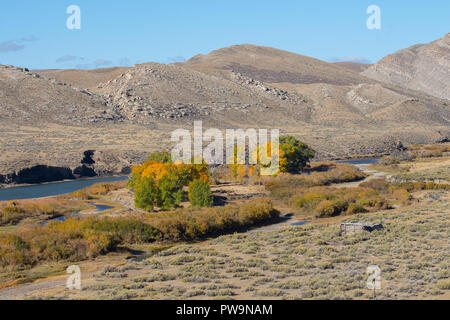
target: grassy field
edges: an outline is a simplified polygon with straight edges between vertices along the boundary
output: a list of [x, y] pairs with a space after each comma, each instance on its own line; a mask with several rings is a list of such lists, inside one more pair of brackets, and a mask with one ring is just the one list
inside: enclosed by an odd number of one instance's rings
[[395, 179], [403, 181], [434, 181], [436, 180], [444, 182], [450, 182], [450, 164], [445, 166], [441, 166], [433, 168], [426, 169], [400, 174], [394, 176]]

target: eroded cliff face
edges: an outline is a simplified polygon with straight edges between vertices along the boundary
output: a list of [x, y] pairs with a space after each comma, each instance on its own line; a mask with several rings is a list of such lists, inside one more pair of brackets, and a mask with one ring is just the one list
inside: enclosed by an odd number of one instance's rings
[[23, 169], [19, 171], [10, 173], [5, 175], [0, 175], [0, 183], [7, 184], [33, 184], [65, 180], [70, 179], [75, 179], [72, 170], [69, 168], [46, 166], [47, 165], [39, 165]]
[[99, 176], [104, 177], [104, 176], [125, 175], [129, 174], [131, 170], [131, 163], [125, 159], [111, 152], [89, 150], [84, 152], [79, 166], [71, 167], [62, 167], [46, 165], [35, 165], [8, 173], [0, 174], [0, 184], [34, 184], [67, 180]]
[[439, 39], [431, 43], [420, 45], [416, 45], [396, 52], [384, 58], [364, 71], [362, 74], [368, 77], [381, 81], [398, 85], [409, 89], [418, 90], [437, 97], [445, 99], [450, 99], [450, 33]]

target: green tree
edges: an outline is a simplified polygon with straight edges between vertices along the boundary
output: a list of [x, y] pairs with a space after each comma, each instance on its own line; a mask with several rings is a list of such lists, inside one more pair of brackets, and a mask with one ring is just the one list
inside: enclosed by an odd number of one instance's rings
[[297, 173], [301, 171], [310, 161], [316, 155], [315, 150], [306, 144], [298, 140], [292, 136], [281, 136], [280, 139], [280, 149], [282, 153], [286, 160], [284, 165], [280, 168], [282, 172]]
[[185, 174], [180, 173], [180, 171], [170, 168], [167, 173], [159, 180], [158, 184], [160, 195], [158, 206], [164, 209], [169, 209], [179, 205], [183, 200], [184, 197], [183, 186], [187, 185], [187, 178]]
[[168, 152], [155, 152], [149, 155], [151, 156], [148, 157], [148, 161], [163, 163], [172, 163], [172, 158], [170, 153]]
[[213, 198], [210, 187], [209, 183], [201, 179], [197, 179], [190, 183], [188, 188], [189, 200], [192, 206], [199, 207], [211, 207], [213, 204]]
[[154, 206], [159, 202], [160, 195], [160, 191], [156, 183], [153, 179], [145, 179], [137, 178], [134, 184], [135, 196], [135, 205], [137, 208], [141, 208], [148, 211], [153, 210]]

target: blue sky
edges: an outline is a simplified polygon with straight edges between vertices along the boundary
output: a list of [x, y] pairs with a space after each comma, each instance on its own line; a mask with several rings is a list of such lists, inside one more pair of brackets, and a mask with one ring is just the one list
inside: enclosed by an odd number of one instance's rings
[[[225, 1], [207, 0], [164, 1], [148, 0], [109, 1], [99, 0], [15, 0], [2, 3], [0, 11], [0, 63], [17, 65], [32, 68], [84, 68], [123, 65], [152, 61], [166, 63], [187, 59], [199, 53], [205, 54], [219, 48], [236, 44], [249, 43], [274, 47], [329, 61], [354, 59], [375, 62], [390, 53], [417, 43], [426, 43], [441, 37], [450, 31], [450, 0], [411, 1], [401, 0], [357, 0], [333, 1], [313, 0], [303, 1], [229, 0]], [[366, 26], [366, 8], [373, 4], [381, 8], [381, 30], [368, 30]], [[78, 5], [81, 10], [81, 30], [69, 30], [66, 26], [67, 15], [66, 10], [69, 5]]]

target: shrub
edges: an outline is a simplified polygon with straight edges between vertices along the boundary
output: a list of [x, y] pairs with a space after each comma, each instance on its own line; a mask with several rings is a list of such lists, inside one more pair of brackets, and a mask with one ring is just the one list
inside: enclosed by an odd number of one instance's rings
[[325, 200], [320, 203], [319, 204], [316, 208], [315, 211], [316, 215], [315, 216], [319, 218], [326, 217], [332, 217], [338, 215], [343, 212], [347, 210], [348, 206], [348, 202], [344, 200], [340, 199], [336, 199], [332, 200]]
[[213, 204], [213, 198], [209, 184], [203, 180], [197, 179], [190, 183], [188, 191], [189, 196], [189, 200], [192, 206], [201, 207], [211, 207]]
[[86, 231], [74, 230], [68, 233], [61, 230], [45, 227], [25, 231], [17, 235], [7, 236], [0, 236], [0, 266], [5, 267], [19, 268], [24, 267], [31, 267], [42, 261], [58, 261], [63, 260], [78, 261], [93, 257], [107, 252], [115, 248], [118, 242], [113, 235], [102, 233], [95, 233], [91, 231]]
[[256, 199], [240, 205], [232, 205], [223, 207], [203, 208], [190, 208], [167, 212], [161, 215], [151, 215], [146, 217], [146, 221], [160, 231], [161, 240], [180, 241], [187, 241], [204, 239], [206, 237], [237, 230], [270, 220], [275, 219], [279, 217], [279, 212], [273, 208], [272, 202], [268, 199]]
[[310, 147], [292, 136], [284, 136], [280, 138], [280, 156], [283, 155], [286, 161], [280, 161], [280, 171], [283, 172], [296, 173], [301, 171], [311, 159], [315, 157], [315, 151]]
[[379, 164], [387, 166], [392, 165], [399, 164], [400, 162], [400, 161], [389, 156], [385, 156], [380, 159]]
[[162, 163], [172, 163], [172, 158], [170, 153], [168, 152], [155, 152], [151, 154], [150, 155], [147, 160], [148, 161]]
[[70, 218], [63, 222], [52, 222], [45, 226], [31, 229], [26, 229], [17, 233], [6, 235], [0, 235], [0, 267], [23, 268], [29, 268], [44, 261], [80, 261], [113, 251], [120, 245], [136, 243], [146, 243], [163, 240], [174, 241], [185, 241], [200, 240], [207, 237], [235, 231], [274, 219], [279, 218], [279, 212], [275, 210], [269, 199], [258, 199], [244, 204], [213, 208], [195, 208], [181, 209], [161, 214], [145, 214], [141, 217], [125, 218], [98, 217], [80, 218]]
[[426, 169], [414, 172], [396, 175], [393, 178], [394, 180], [404, 182], [416, 181], [423, 182], [429, 181], [440, 180], [450, 181], [450, 165], [443, 166], [434, 168]]
[[450, 290], [450, 280], [442, 280], [438, 281], [438, 288], [444, 290]]
[[266, 177], [263, 179], [263, 183], [266, 189], [271, 192], [271, 196], [277, 199], [284, 199], [292, 197], [297, 193], [296, 189], [300, 188], [329, 185], [333, 183], [338, 183], [356, 181], [364, 179], [367, 175], [355, 166], [348, 164], [337, 164], [329, 170], [324, 172], [314, 172], [310, 174], [295, 175], [289, 174], [281, 174], [276, 177]]
[[134, 218], [97, 218], [93, 217], [85, 219], [70, 218], [63, 222], [52, 222], [43, 227], [28, 229], [16, 234], [0, 236], [0, 266], [22, 267], [31, 267], [43, 261], [59, 261], [63, 260], [74, 261], [79, 261], [107, 253], [116, 249], [119, 244], [153, 242], [161, 237], [157, 229]]
[[307, 211], [311, 211], [315, 209], [319, 203], [326, 199], [327, 199], [327, 195], [320, 193], [316, 192], [312, 192], [299, 196], [293, 197], [290, 202], [295, 207], [304, 209]]
[[368, 212], [367, 208], [366, 210], [363, 204], [359, 202], [355, 203], [350, 203], [346, 212], [346, 214], [350, 214], [364, 213]]
[[406, 205], [410, 204], [411, 200], [412, 200], [412, 196], [406, 189], [402, 188], [400, 189], [398, 189], [394, 190], [393, 195], [394, 198], [401, 202], [401, 204]]
[[411, 161], [415, 159], [415, 157], [411, 152], [407, 151], [397, 151], [390, 154], [390, 158], [394, 160], [395, 161]]
[[[117, 218], [113, 219], [89, 219], [83, 222], [81, 228], [84, 229], [105, 232], [119, 238], [121, 242], [128, 243], [148, 243], [154, 241], [160, 237], [159, 231], [153, 227], [136, 219], [122, 218]], [[58, 227], [58, 223], [54, 226]]]
[[381, 178], [377, 179], [373, 179], [363, 182], [360, 184], [359, 185], [360, 187], [369, 188], [373, 189], [374, 190], [379, 193], [389, 193], [390, 184], [389, 183], [385, 178]]

